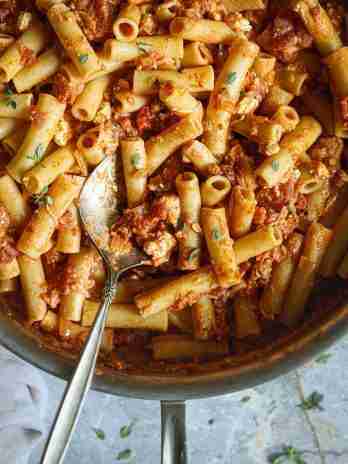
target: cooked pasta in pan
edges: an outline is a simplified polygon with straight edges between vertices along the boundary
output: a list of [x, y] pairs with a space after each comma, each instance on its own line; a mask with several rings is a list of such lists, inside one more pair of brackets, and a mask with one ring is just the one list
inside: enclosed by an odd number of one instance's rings
[[[20, 314], [35, 331], [71, 348], [80, 347], [97, 314], [106, 274], [101, 259], [84, 232], [78, 212], [79, 196], [85, 179], [104, 158], [116, 154], [120, 177], [117, 188], [122, 210], [111, 227], [108, 248], [115, 253], [141, 248], [149, 258], [149, 265], [127, 272], [120, 282], [108, 316], [102, 350], [117, 370], [127, 368], [126, 351], [138, 350], [154, 361], [208, 358], [233, 354], [234, 343], [252, 343], [268, 331], [286, 331], [303, 322], [312, 289], [321, 278], [348, 278], [348, 153], [345, 145], [348, 134], [348, 50], [342, 5], [334, 0], [292, 0], [288, 2], [256, 0], [170, 0], [103, 2], [68, 0], [36, 0], [35, 7], [21, 0], [13, 0], [2, 16], [1, 30], [9, 39], [0, 43], [0, 294], [22, 301]], [[26, 25], [18, 19], [25, 11], [30, 11]]]

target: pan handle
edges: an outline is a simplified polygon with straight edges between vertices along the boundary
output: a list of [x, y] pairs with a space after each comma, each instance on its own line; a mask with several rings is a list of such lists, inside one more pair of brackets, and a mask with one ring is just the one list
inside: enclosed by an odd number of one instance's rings
[[186, 432], [186, 406], [184, 401], [161, 401], [161, 419], [162, 441], [161, 445], [162, 453], [161, 464], [187, 464]]

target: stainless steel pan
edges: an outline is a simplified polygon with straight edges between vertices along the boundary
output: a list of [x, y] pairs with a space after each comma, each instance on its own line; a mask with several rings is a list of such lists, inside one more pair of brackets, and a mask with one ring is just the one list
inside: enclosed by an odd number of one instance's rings
[[[243, 355], [232, 355], [222, 360], [202, 364], [189, 374], [185, 370], [170, 374], [158, 374], [145, 369], [142, 374], [124, 373], [102, 369], [102, 374], [95, 377], [93, 389], [111, 394], [142, 399], [160, 400], [162, 405], [162, 464], [186, 463], [185, 407], [185, 400], [217, 396], [252, 387], [286, 373], [298, 367], [331, 345], [348, 331], [348, 290], [344, 282], [321, 283], [321, 289], [316, 297], [316, 310], [308, 313], [306, 322], [297, 330], [275, 338]], [[26, 361], [62, 379], [69, 379], [74, 361], [67, 353], [54, 352], [42, 344], [35, 334], [25, 328], [8, 315], [5, 307], [0, 313], [0, 343]]]

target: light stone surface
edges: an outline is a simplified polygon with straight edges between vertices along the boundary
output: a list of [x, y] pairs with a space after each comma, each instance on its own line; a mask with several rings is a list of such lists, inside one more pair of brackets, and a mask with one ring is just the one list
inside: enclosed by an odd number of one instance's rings
[[[272, 453], [280, 450], [283, 445], [290, 445], [303, 452], [303, 458], [307, 464], [348, 464], [348, 369], [348, 338], [328, 350], [331, 355], [325, 364], [313, 362], [295, 372], [263, 385], [235, 394], [212, 399], [191, 401], [187, 405], [187, 416], [189, 459], [190, 464], [267, 464]], [[134, 458], [128, 461], [132, 463], [151, 464], [160, 463], [160, 406], [158, 402], [118, 398], [90, 391], [87, 403], [80, 420], [66, 459], [66, 464], [113, 464], [118, 463], [117, 454], [128, 447], [132, 450]], [[64, 383], [44, 373], [48, 385], [50, 400], [46, 421], [48, 432], [63, 391]], [[307, 396], [315, 390], [323, 394], [323, 411], [311, 410], [304, 412], [298, 405], [301, 401], [301, 395]], [[137, 421], [130, 436], [124, 439], [120, 438], [119, 431], [121, 427], [128, 424], [135, 418]], [[31, 457], [30, 464], [38, 464], [43, 447], [43, 442]], [[94, 428], [104, 430], [105, 440], [98, 440]]]

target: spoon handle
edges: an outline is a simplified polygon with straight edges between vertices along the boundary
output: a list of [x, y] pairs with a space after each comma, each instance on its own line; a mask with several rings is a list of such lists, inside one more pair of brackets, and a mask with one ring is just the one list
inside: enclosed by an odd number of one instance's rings
[[60, 464], [62, 463], [73, 432], [77, 422], [93, 377], [96, 363], [109, 308], [112, 302], [113, 296], [116, 290], [118, 275], [112, 271], [108, 274], [104, 290], [103, 299], [95, 321], [85, 345], [78, 364], [72, 378], [66, 388], [62, 401], [51, 430], [50, 435], [44, 453], [41, 464]]

